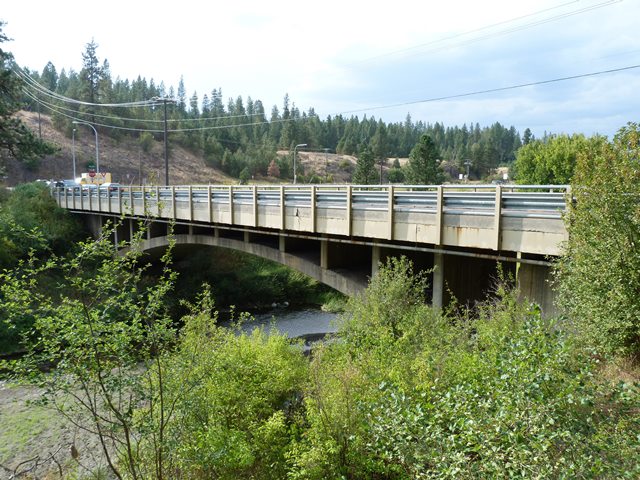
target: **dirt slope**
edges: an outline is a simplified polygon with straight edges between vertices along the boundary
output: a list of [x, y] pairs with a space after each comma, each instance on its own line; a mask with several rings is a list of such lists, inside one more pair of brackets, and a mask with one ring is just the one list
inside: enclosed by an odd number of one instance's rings
[[[164, 158], [162, 142], [154, 142], [149, 153], [144, 153], [135, 139], [127, 138], [117, 141], [99, 131], [98, 136], [101, 172], [112, 172], [113, 181], [124, 184], [139, 184], [140, 180], [147, 183], [164, 182]], [[42, 160], [39, 170], [32, 172], [24, 169], [16, 162], [9, 162], [8, 167], [8, 176], [5, 182], [9, 185], [39, 179], [67, 179], [73, 177], [72, 138], [54, 129], [49, 116], [41, 115], [42, 138], [58, 146], [59, 152]], [[184, 184], [233, 183], [236, 181], [219, 170], [206, 166], [202, 158], [174, 144], [170, 145], [169, 168], [170, 183], [176, 185]], [[76, 171], [78, 175], [86, 170], [87, 162], [95, 163], [95, 137], [90, 128], [78, 125], [75, 139]], [[35, 134], [39, 134], [38, 114], [34, 112], [21, 112], [20, 117]]]

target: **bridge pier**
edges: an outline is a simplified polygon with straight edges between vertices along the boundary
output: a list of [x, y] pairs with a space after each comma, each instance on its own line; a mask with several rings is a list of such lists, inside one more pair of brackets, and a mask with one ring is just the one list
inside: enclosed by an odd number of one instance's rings
[[552, 274], [552, 270], [550, 266], [520, 263], [517, 270], [517, 283], [519, 291], [519, 299], [533, 302], [539, 305], [545, 317], [550, 317], [556, 315], [557, 311], [555, 305], [555, 295], [551, 286]]
[[432, 278], [432, 306], [437, 309], [441, 309], [443, 307], [444, 291], [444, 253], [434, 253], [434, 268]]

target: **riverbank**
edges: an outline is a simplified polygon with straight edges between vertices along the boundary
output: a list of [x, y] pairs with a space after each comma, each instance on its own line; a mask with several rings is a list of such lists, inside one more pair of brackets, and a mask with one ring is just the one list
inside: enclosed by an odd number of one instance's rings
[[[7, 381], [0, 380], [0, 462], [0, 479], [9, 478], [17, 472], [28, 471], [34, 478], [41, 478], [49, 474], [58, 475], [61, 468], [66, 474], [73, 473], [80, 478], [109, 478], [89, 476], [92, 472], [107, 472], [101, 447], [96, 436], [80, 429], [64, 419], [54, 410], [36, 404], [42, 392], [37, 387], [13, 384]], [[302, 310], [291, 310], [284, 308], [277, 308], [257, 315], [242, 325], [243, 330], [249, 332], [256, 328], [274, 329], [292, 338], [301, 338], [308, 345], [336, 331], [335, 323], [338, 314], [309, 308]], [[72, 445], [77, 453], [77, 459], [72, 454]], [[56, 476], [47, 478], [60, 478]]]

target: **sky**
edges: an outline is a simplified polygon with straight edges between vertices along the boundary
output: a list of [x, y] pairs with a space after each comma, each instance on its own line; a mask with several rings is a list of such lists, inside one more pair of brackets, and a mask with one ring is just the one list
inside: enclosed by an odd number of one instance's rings
[[[189, 98], [195, 91], [199, 97], [221, 88], [226, 104], [229, 98], [261, 100], [267, 112], [276, 104], [281, 110], [285, 93], [302, 112], [313, 108], [322, 119], [339, 114], [380, 118], [387, 122], [403, 122], [409, 113], [414, 122], [441, 123], [448, 126], [476, 123], [486, 127], [496, 122], [516, 128], [521, 134], [529, 127], [538, 138], [545, 133], [598, 133], [610, 136], [629, 121], [640, 122], [640, 0], [446, 0], [394, 0], [390, 2], [352, 0], [294, 1], [287, 0], [181, 1], [112, 0], [105, 2], [11, 0], [4, 3], [0, 15], [5, 34], [13, 40], [0, 47], [12, 53], [20, 66], [40, 72], [50, 60], [58, 70], [82, 69], [82, 52], [93, 39], [98, 45], [97, 54], [100, 60], [108, 60], [113, 78], [134, 79], [140, 76], [176, 88], [182, 76]], [[510, 89], [516, 86], [576, 76], [583, 77]], [[595, 75], [599, 72], [627, 69]]]

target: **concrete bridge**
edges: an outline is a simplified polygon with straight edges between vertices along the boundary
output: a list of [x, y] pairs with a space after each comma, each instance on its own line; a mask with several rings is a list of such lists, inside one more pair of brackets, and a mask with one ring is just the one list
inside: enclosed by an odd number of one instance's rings
[[502, 186], [498, 185], [402, 186], [309, 185], [247, 186], [191, 185], [163, 187], [155, 186], [57, 188], [53, 193], [60, 206], [85, 216], [96, 234], [108, 217], [124, 218], [116, 233], [116, 241], [129, 240], [143, 218], [152, 220], [142, 249], [151, 250], [165, 247], [169, 244], [168, 225], [173, 224], [176, 244], [214, 246], [240, 250], [278, 262], [300, 271], [348, 295], [360, 292], [385, 258], [402, 254], [412, 259], [417, 268], [432, 269], [432, 304], [441, 307], [453, 296], [463, 303], [483, 299], [495, 280], [497, 261], [517, 278], [522, 295], [540, 304], [546, 313], [553, 313], [553, 293], [548, 283], [550, 259], [559, 255], [567, 234], [562, 217], [568, 196], [567, 186]]

